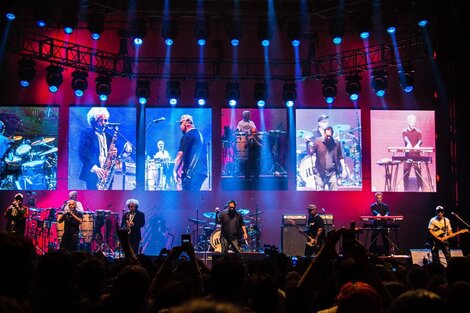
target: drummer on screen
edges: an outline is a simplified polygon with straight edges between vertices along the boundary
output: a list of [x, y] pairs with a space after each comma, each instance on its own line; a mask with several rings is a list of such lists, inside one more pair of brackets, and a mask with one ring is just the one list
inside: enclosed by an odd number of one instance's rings
[[255, 123], [251, 120], [250, 119], [251, 115], [250, 111], [246, 110], [245, 109], [242, 113], [242, 120], [239, 121], [236, 128], [238, 132], [243, 132], [248, 135], [251, 133], [251, 129], [256, 127]]

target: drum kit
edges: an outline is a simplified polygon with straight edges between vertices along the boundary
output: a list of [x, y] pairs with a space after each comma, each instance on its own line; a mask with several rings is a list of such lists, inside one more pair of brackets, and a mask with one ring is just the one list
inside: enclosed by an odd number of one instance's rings
[[[96, 252], [102, 252], [105, 254], [113, 255], [118, 246], [116, 230], [119, 224], [119, 214], [106, 210], [97, 210], [96, 212], [88, 211], [83, 211], [83, 218], [79, 228], [80, 249]], [[32, 240], [36, 247], [38, 253], [43, 254], [47, 251], [58, 249], [64, 233], [64, 222], [58, 222], [65, 212], [54, 208], [29, 208], [30, 214], [27, 220], [26, 236]]]
[[157, 158], [147, 158], [146, 163], [146, 190], [174, 190], [176, 184], [172, 175], [174, 167], [175, 161], [168, 161]]
[[[220, 224], [215, 223], [216, 216], [216, 212], [202, 212], [202, 216], [208, 220], [201, 220], [193, 218], [187, 220], [194, 224], [196, 228], [193, 232], [201, 233], [197, 237], [197, 241], [195, 245], [195, 251], [202, 252], [221, 252], [221, 235]], [[246, 252], [251, 251], [256, 251], [258, 246], [257, 242], [260, 236], [261, 225], [258, 216], [263, 212], [250, 213], [250, 210], [245, 208], [236, 209], [241, 216], [242, 214], [249, 238], [249, 240], [242, 245], [242, 251]]]
[[[224, 127], [224, 134], [222, 138], [222, 149], [223, 171], [223, 176], [243, 176], [246, 162], [248, 157], [247, 143], [248, 137], [247, 133]], [[273, 174], [277, 172], [285, 173], [287, 152], [286, 150], [287, 144], [283, 141], [287, 140], [287, 132], [282, 130], [270, 130], [268, 131], [258, 131], [258, 138], [262, 141], [263, 145], [261, 155], [263, 161], [261, 165], [261, 174]]]
[[12, 144], [5, 154], [2, 168], [0, 174], [0, 190], [52, 190], [56, 189], [57, 183], [57, 155], [58, 149], [51, 144], [55, 141], [55, 137], [46, 137], [33, 141], [23, 138], [23, 136], [14, 136]]
[[[347, 176], [342, 182], [342, 186], [357, 186], [362, 184], [362, 180], [361, 159], [362, 159], [360, 138], [361, 136], [361, 126], [359, 125], [355, 128], [351, 129], [351, 126], [346, 124], [333, 125], [334, 137], [341, 145], [345, 159]], [[304, 187], [310, 190], [317, 190], [317, 184], [316, 180], [318, 175], [315, 166], [315, 156], [307, 153], [307, 140], [313, 136], [312, 131], [304, 130], [297, 130], [296, 135], [297, 163], [298, 187]], [[352, 172], [350, 169], [352, 167]]]

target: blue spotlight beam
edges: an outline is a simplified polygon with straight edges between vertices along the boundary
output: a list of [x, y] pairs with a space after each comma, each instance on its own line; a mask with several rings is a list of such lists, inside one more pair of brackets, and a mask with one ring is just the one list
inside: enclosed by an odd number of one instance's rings
[[[18, 30], [12, 30], [7, 49], [11, 53], [71, 68], [85, 69], [91, 72], [103, 72], [113, 77], [117, 76], [124, 77], [148, 79], [202, 79], [206, 80], [219, 79], [233, 79], [233, 66], [238, 67], [238, 76], [246, 79], [263, 80], [265, 71], [268, 66], [271, 74], [270, 80], [289, 80], [298, 81], [306, 78], [319, 79], [328, 76], [337, 75], [344, 75], [353, 71], [364, 71], [379, 67], [396, 66], [396, 57], [393, 45], [385, 43], [364, 48], [341, 52], [309, 60], [309, 69], [308, 76], [296, 72], [296, 61], [292, 59], [269, 59], [266, 64], [265, 59], [226, 59], [172, 58], [170, 64], [165, 57], [138, 57], [113, 53], [59, 40], [29, 32], [22, 32]], [[424, 39], [419, 36], [398, 41], [396, 48], [402, 59], [402, 63], [408, 63], [433, 59], [428, 53]], [[204, 69], [201, 77], [201, 63]], [[169, 67], [171, 62], [171, 71]]]

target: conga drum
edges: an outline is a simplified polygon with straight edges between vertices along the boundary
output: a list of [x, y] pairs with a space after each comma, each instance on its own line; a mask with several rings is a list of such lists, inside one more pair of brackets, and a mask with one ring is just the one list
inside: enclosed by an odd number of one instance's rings
[[57, 215], [56, 232], [57, 238], [59, 241], [60, 242], [64, 232], [64, 221], [60, 222], [59, 221], [62, 216], [63, 216], [64, 212], [62, 211], [58, 212]]

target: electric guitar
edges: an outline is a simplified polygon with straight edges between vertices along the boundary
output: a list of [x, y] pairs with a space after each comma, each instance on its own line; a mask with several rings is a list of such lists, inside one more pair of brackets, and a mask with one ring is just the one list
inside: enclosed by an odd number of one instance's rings
[[303, 229], [296, 225], [294, 220], [290, 219], [287, 219], [289, 223], [296, 227], [299, 232], [307, 239], [306, 245], [310, 247], [318, 248], [316, 242], [316, 240], [305, 232]]
[[469, 232], [469, 229], [463, 229], [461, 230], [456, 232], [451, 234], [451, 235], [440, 237], [439, 236], [440, 240], [444, 241], [446, 240], [454, 237], [464, 233]]

